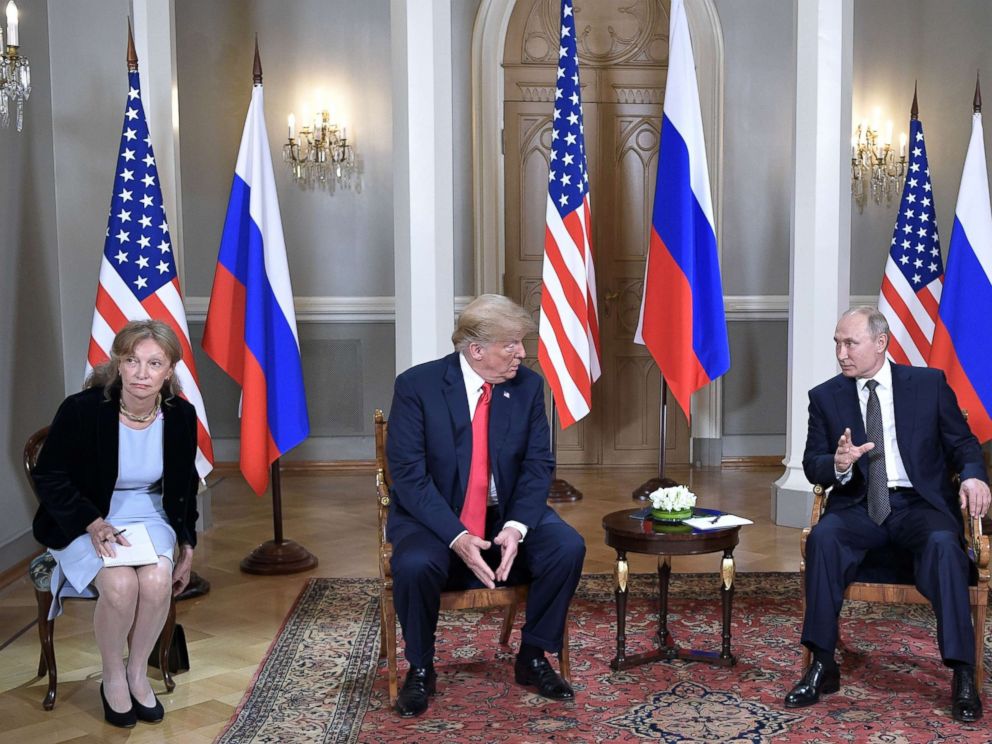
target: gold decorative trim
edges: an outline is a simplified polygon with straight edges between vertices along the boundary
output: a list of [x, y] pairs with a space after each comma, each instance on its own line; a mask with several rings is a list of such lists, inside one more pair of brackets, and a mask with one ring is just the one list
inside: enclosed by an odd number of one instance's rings
[[551, 85], [542, 85], [517, 83], [517, 86], [521, 93], [522, 100], [526, 102], [551, 102], [555, 100], [555, 86]]
[[628, 562], [623, 559], [618, 559], [615, 572], [616, 584], [621, 592], [626, 592], [629, 574]]
[[623, 104], [661, 104], [663, 101], [663, 89], [656, 86], [613, 86], [616, 97], [616, 102]]
[[732, 588], [735, 576], [735, 563], [733, 557], [724, 557], [722, 560], [721, 573], [724, 589], [729, 590]]

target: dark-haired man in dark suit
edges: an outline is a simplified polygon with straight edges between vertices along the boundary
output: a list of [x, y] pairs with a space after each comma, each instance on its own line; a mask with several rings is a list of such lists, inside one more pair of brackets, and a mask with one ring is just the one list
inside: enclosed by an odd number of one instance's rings
[[[979, 443], [969, 429], [942, 371], [892, 364], [885, 358], [890, 334], [885, 317], [873, 307], [860, 307], [843, 314], [833, 335], [841, 374], [809, 391], [809, 428], [803, 468], [810, 482], [833, 485], [826, 512], [812, 530], [806, 543], [806, 611], [801, 642], [812, 651], [813, 661], [784, 700], [787, 707], [802, 707], [816, 703], [821, 695], [838, 691], [841, 677], [834, 656], [843, 594], [869, 549], [894, 544], [912, 552], [916, 586], [930, 601], [936, 614], [939, 647], [944, 664], [952, 668], [952, 715], [957, 721], [972, 722], [982, 717], [982, 706], [974, 678], [974, 639], [968, 591], [969, 559], [962, 545], [961, 509], [967, 507], [971, 515], [985, 515], [990, 505], [990, 490]], [[953, 486], [953, 474], [960, 475], [960, 488]]]
[[409, 669], [395, 707], [404, 718], [423, 714], [435, 689], [434, 644], [442, 590], [530, 582], [520, 650], [515, 663], [515, 680], [549, 698], [570, 701], [574, 696], [572, 689], [551, 667], [544, 652], [560, 652], [568, 606], [580, 578], [585, 549], [581, 536], [546, 505], [553, 469], [542, 377], [520, 364], [525, 355], [522, 340], [534, 328], [531, 318], [521, 307], [500, 295], [482, 295], [464, 309], [452, 338], [456, 353], [409, 369], [396, 379], [389, 421], [387, 454], [393, 490], [386, 536], [393, 545], [392, 566], [396, 612], [402, 626]]

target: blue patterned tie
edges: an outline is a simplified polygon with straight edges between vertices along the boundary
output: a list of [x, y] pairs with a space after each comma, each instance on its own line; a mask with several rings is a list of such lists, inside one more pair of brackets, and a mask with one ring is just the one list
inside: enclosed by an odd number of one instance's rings
[[879, 383], [875, 380], [867, 380], [866, 387], [870, 390], [866, 408], [866, 432], [869, 441], [873, 442], [875, 446], [868, 454], [867, 510], [871, 519], [880, 526], [891, 511], [888, 491], [883, 426], [880, 405], [876, 390]]

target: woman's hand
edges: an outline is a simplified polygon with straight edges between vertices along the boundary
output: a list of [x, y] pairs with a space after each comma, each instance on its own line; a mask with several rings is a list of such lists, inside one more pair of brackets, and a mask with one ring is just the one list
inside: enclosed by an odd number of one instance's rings
[[180, 549], [180, 554], [173, 571], [173, 596], [179, 595], [186, 587], [189, 583], [192, 563], [193, 549], [191, 545], [182, 545]]
[[92, 522], [86, 528], [97, 555], [101, 557], [113, 557], [117, 554], [114, 545], [131, 546], [124, 535], [125, 530], [119, 530], [102, 518], [98, 518]]

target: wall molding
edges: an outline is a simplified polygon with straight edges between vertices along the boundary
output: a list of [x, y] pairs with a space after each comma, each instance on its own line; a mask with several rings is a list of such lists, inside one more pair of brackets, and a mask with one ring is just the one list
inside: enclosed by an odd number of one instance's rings
[[[391, 296], [350, 297], [322, 296], [294, 297], [296, 317], [298, 322], [332, 323], [395, 323], [395, 298]], [[200, 296], [185, 297], [187, 320], [191, 322], [201, 322], [205, 320], [210, 297]], [[455, 296], [455, 313], [456, 317], [474, 297], [468, 296]]]
[[[295, 297], [295, 308], [298, 322], [328, 323], [395, 323], [395, 304], [393, 296], [347, 297], [315, 296], [315, 297]], [[728, 295], [723, 298], [727, 321], [739, 321], [788, 320], [789, 295]], [[204, 322], [206, 315], [209, 297], [192, 296], [185, 299], [187, 320], [191, 322]], [[874, 305], [877, 301], [877, 295], [851, 295], [851, 306]], [[455, 317], [475, 298], [470, 296], [455, 296]]]

